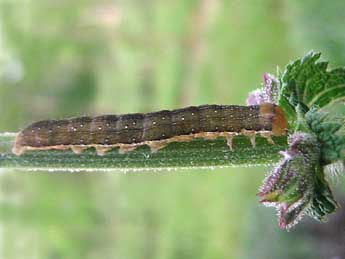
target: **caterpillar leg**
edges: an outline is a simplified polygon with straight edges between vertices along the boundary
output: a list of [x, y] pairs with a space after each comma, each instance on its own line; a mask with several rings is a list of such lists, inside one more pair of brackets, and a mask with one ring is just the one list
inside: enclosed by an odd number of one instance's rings
[[111, 147], [105, 147], [97, 146], [95, 147], [97, 155], [102, 156], [103, 156], [107, 153], [106, 152], [112, 149]]
[[146, 144], [150, 147], [151, 153], [155, 153], [159, 151], [161, 149], [165, 147], [168, 143], [167, 143], [163, 141], [152, 141]]
[[274, 144], [275, 144], [271, 136], [272, 136], [272, 132], [268, 131], [261, 131], [260, 134], [261, 136], [267, 139], [268, 143], [273, 145]]
[[256, 144], [255, 139], [256, 135], [256, 131], [243, 129], [242, 128], [241, 132], [244, 136], [248, 136], [250, 138], [250, 142], [251, 142], [253, 148], [255, 148]]
[[71, 146], [71, 150], [76, 154], [81, 154], [85, 149], [86, 151], [87, 147], [77, 146]]
[[226, 141], [227, 139], [227, 144], [230, 150], [233, 151], [233, 138], [239, 134], [235, 133], [226, 132], [225, 135]]

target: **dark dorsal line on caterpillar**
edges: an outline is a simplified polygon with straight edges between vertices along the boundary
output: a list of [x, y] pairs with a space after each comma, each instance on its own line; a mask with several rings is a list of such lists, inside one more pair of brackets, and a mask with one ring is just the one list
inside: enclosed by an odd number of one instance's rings
[[242, 134], [250, 137], [251, 144], [255, 147], [255, 135], [260, 134], [273, 144], [271, 136], [287, 135], [287, 121], [281, 108], [275, 104], [264, 103], [259, 105], [246, 106], [228, 105], [210, 105], [194, 106], [170, 111], [166, 110], [144, 114], [140, 113], [120, 115], [107, 115], [92, 117], [81, 117], [62, 120], [43, 120], [32, 124], [17, 134], [13, 149], [13, 154], [20, 155], [29, 150], [43, 150], [56, 149], [60, 150], [71, 149], [76, 153], [80, 153], [87, 148], [94, 147], [99, 155], [103, 155], [109, 150], [115, 147], [119, 147], [119, 153], [125, 153], [131, 151], [140, 146], [148, 145], [153, 153], [173, 142], [183, 142], [190, 141], [196, 138], [213, 139], [220, 137], [226, 138], [228, 146], [232, 150], [232, 140], [234, 136]]

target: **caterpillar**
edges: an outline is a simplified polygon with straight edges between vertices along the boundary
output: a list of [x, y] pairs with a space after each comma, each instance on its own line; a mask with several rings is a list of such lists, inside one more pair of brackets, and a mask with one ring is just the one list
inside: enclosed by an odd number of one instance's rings
[[119, 115], [105, 115], [93, 117], [82, 117], [60, 120], [46, 120], [35, 122], [24, 129], [17, 134], [12, 151], [15, 155], [20, 155], [29, 150], [47, 150], [54, 149], [63, 150], [70, 149], [75, 153], [79, 154], [87, 148], [94, 147], [98, 155], [103, 155], [112, 148], [118, 147], [120, 153], [125, 153], [133, 150], [142, 145], [148, 145], [152, 152], [156, 152], [172, 142], [184, 142], [199, 138], [210, 140], [220, 137], [226, 138], [228, 147], [233, 151], [233, 145], [232, 141], [234, 137], [241, 134], [249, 137], [252, 144], [255, 148], [255, 135], [259, 134], [267, 139], [269, 143], [273, 143], [271, 136], [287, 135], [287, 121], [283, 110], [275, 104], [269, 103], [263, 103], [259, 105], [244, 106], [232, 105], [210, 105], [194, 106], [173, 110], [165, 110], [144, 114], [138, 113]]

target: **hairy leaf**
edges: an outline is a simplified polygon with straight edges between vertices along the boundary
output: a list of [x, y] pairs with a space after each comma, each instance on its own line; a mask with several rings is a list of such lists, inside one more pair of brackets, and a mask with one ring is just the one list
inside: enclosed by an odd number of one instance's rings
[[338, 68], [330, 70], [327, 70], [328, 62], [317, 62], [321, 55], [319, 52], [309, 52], [306, 56], [287, 65], [285, 70], [280, 78], [281, 88], [279, 103], [285, 110], [290, 121], [296, 121], [296, 111], [295, 107], [299, 104], [306, 108], [306, 112], [312, 107], [317, 107], [321, 108], [329, 104], [345, 98], [345, 68]]

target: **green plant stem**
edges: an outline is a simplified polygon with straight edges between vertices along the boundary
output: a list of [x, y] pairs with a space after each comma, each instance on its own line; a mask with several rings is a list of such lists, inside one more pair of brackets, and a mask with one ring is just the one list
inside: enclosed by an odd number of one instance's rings
[[6, 133], [8, 134], [0, 134], [0, 168], [8, 168], [28, 170], [63, 171], [106, 171], [116, 169], [124, 171], [154, 170], [165, 169], [194, 168], [209, 168], [231, 166], [246, 166], [269, 165], [276, 162], [280, 159], [279, 151], [283, 150], [287, 148], [287, 140], [286, 136], [273, 138], [275, 145], [269, 144], [266, 139], [257, 136], [256, 141], [256, 148], [252, 147], [248, 137], [238, 136], [234, 138], [234, 151], [231, 151], [227, 145], [225, 139], [221, 138], [213, 140], [196, 139], [190, 142], [172, 143], [155, 153], [151, 153], [147, 146], [143, 146], [133, 151], [123, 154], [119, 154], [117, 149], [113, 149], [103, 156], [98, 156], [93, 148], [91, 148], [78, 155], [69, 150], [65, 151], [52, 150], [46, 151], [31, 151], [19, 156], [14, 155], [11, 151], [15, 135]]

